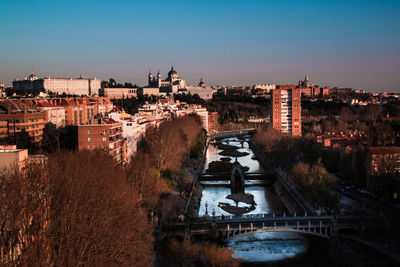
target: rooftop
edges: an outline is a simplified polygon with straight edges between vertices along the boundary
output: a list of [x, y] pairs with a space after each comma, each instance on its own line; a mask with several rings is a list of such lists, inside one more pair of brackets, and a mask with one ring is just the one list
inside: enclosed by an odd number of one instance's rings
[[369, 150], [370, 150], [372, 154], [387, 154], [400, 153], [400, 147], [396, 147], [392, 146], [393, 147], [370, 147]]

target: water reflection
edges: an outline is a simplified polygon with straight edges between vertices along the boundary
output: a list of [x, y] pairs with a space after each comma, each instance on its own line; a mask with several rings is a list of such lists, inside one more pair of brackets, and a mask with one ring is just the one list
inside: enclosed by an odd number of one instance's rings
[[[230, 162], [232, 163], [236, 160], [243, 166], [249, 167], [249, 172], [255, 172], [264, 170], [260, 165], [258, 161], [252, 158], [254, 155], [248, 144], [249, 139], [245, 137], [243, 144], [243, 149], [242, 146], [242, 141], [238, 138], [235, 137], [231, 138], [223, 139], [222, 143], [228, 145], [228, 144], [234, 146], [241, 147], [237, 150], [240, 152], [245, 152], [249, 153], [248, 155], [241, 157], [236, 158], [232, 157]], [[206, 156], [205, 166], [204, 170], [208, 169], [208, 164], [213, 161], [218, 161], [225, 157], [218, 154], [223, 151], [215, 146], [210, 145], [207, 151]]]
[[278, 261], [292, 258], [306, 251], [308, 246], [307, 239], [298, 233], [288, 232], [265, 232], [263, 233], [259, 233], [241, 236], [231, 239], [227, 245], [235, 249], [234, 257], [240, 257], [246, 262], [267, 262]]
[[[199, 216], [203, 216], [205, 213], [205, 207], [206, 201], [208, 204], [208, 209], [209, 211], [214, 209], [217, 216], [224, 214], [225, 215], [232, 215], [218, 207], [218, 203], [221, 202], [230, 203], [232, 206], [237, 204], [233, 201], [225, 198], [231, 193], [231, 189], [229, 187], [215, 186], [204, 186], [201, 200], [199, 212]], [[250, 193], [254, 196], [254, 200], [257, 204], [254, 210], [246, 214], [252, 214], [271, 213], [273, 212], [267, 200], [266, 195], [265, 188], [259, 185], [257, 186], [246, 186], [245, 191], [246, 193]], [[239, 202], [238, 205], [240, 207], [248, 206], [247, 204]]]
[[[199, 216], [203, 216], [206, 211], [206, 203], [207, 201], [209, 211], [214, 209], [216, 215], [232, 215], [219, 207], [218, 206], [219, 202], [227, 203], [236, 206], [236, 203], [232, 200], [226, 199], [227, 196], [231, 194], [230, 183], [227, 181], [215, 181], [213, 182], [204, 183], [201, 201], [199, 211]], [[259, 163], [256, 159], [251, 159], [254, 155], [248, 144], [248, 138], [241, 139], [235, 137], [223, 139], [222, 143], [234, 146], [241, 147], [238, 151], [250, 153], [246, 156], [236, 158], [230, 157], [232, 163], [236, 160], [243, 166], [249, 167], [249, 172], [255, 172], [263, 170]], [[258, 181], [245, 181], [245, 193], [253, 194], [256, 205], [255, 209], [246, 214], [272, 213], [273, 211], [271, 208], [266, 196], [266, 188]], [[223, 151], [214, 146], [210, 145], [206, 153], [205, 171], [208, 167], [208, 164], [213, 161], [218, 161], [225, 156], [217, 154]], [[243, 207], [248, 206], [247, 204], [239, 202], [237, 207]]]
[[[264, 232], [233, 238], [227, 245], [235, 249], [234, 256], [242, 258], [246, 262], [267, 262], [284, 260], [295, 256], [305, 251], [308, 246], [307, 240], [300, 233], [286, 232]], [[199, 211], [199, 216], [203, 216], [206, 211], [206, 202], [208, 206], [208, 212], [215, 211], [216, 216], [223, 215], [232, 215], [218, 207], [219, 201], [233, 205], [237, 204], [233, 201], [225, 198], [231, 194], [231, 189], [228, 181], [214, 181], [203, 183], [203, 188]], [[255, 209], [247, 214], [255, 214], [279, 212], [284, 212], [286, 209], [283, 203], [271, 188], [265, 186], [259, 181], [245, 181], [245, 193], [249, 193], [253, 195], [256, 204]], [[238, 138], [228, 138], [223, 140], [223, 144], [227, 144], [242, 147], [237, 151], [250, 153], [243, 157], [238, 157], [237, 160], [241, 165], [249, 167], [249, 172], [255, 172], [263, 170], [259, 163], [254, 157], [253, 151], [249, 148], [248, 139], [242, 140]], [[221, 150], [211, 145], [207, 151], [204, 171], [208, 168], [208, 164], [213, 161], [218, 161], [225, 157], [218, 154]], [[241, 207], [247, 206], [247, 204], [239, 202], [238, 206]], [[235, 158], [231, 157], [231, 163], [235, 162]]]

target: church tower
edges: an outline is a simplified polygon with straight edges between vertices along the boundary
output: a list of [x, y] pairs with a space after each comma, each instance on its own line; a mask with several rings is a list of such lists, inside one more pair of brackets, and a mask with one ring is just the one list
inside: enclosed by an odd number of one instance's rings
[[148, 78], [148, 86], [151, 86], [153, 78], [153, 76], [151, 72], [152, 71], [149, 71]]
[[199, 81], [198, 87], [203, 87], [204, 89], [205, 85], [205, 84], [202, 78], [201, 77], [200, 83]]
[[157, 78], [157, 85], [160, 89], [161, 85], [161, 75], [159, 70], [158, 69]]

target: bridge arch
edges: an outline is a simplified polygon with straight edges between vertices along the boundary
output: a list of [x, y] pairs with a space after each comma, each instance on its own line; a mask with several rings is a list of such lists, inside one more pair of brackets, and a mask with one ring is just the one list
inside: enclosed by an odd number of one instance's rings
[[238, 230], [231, 230], [232, 233], [224, 239], [227, 241], [238, 237], [240, 237], [255, 234], [269, 232], [293, 232], [307, 235], [311, 235], [319, 237], [326, 239], [330, 239], [331, 237], [328, 232], [327, 234], [321, 233], [318, 231], [309, 231], [305, 229], [282, 228], [268, 228], [266, 229], [259, 229], [252, 231], [245, 231], [241, 233], [236, 234], [233, 234], [233, 232]]

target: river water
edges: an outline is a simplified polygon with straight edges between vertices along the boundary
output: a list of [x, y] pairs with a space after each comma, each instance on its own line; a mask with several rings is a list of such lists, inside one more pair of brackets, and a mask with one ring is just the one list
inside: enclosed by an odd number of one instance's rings
[[[262, 264], [283, 262], [305, 253], [309, 245], [307, 240], [302, 234], [291, 232], [266, 232], [264, 233], [258, 233], [241, 236], [229, 240], [227, 246], [235, 249], [234, 257], [241, 257], [244, 263], [250, 263]], [[233, 201], [225, 198], [232, 193], [228, 182], [204, 182], [199, 211], [199, 216], [204, 216], [207, 207], [208, 214], [223, 215], [231, 215], [217, 206], [219, 202], [229, 203], [235, 205]], [[253, 195], [256, 203], [256, 209], [246, 214], [258, 214], [265, 213], [282, 212], [286, 211], [285, 206], [276, 194], [271, 188], [259, 183], [262, 181], [245, 181], [245, 193], [249, 193]], [[241, 165], [249, 167], [249, 172], [263, 171], [262, 167], [257, 160], [253, 157], [254, 155], [248, 144], [248, 137], [240, 138], [235, 137], [223, 139], [223, 143], [240, 147], [237, 151], [250, 153], [243, 157], [238, 157], [237, 160]], [[210, 145], [206, 153], [205, 171], [208, 167], [208, 164], [213, 161], [218, 161], [223, 157], [218, 154], [222, 151], [211, 145]], [[237, 159], [231, 157], [231, 163]]]

